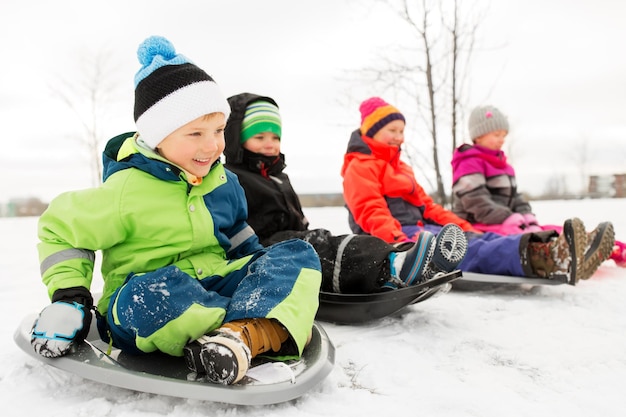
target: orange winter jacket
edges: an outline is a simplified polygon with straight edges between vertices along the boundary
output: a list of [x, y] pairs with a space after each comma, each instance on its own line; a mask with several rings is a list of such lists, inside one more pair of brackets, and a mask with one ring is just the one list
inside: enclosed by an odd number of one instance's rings
[[353, 232], [359, 234], [370, 234], [391, 243], [407, 240], [408, 239], [401, 226], [431, 224], [442, 225], [453, 222], [466, 231], [472, 230], [471, 224], [437, 204], [433, 200], [416, 181], [412, 168], [400, 160], [401, 151], [399, 147], [385, 144], [364, 136], [358, 130], [352, 133], [341, 171], [343, 179], [343, 196], [350, 214], [350, 225]]

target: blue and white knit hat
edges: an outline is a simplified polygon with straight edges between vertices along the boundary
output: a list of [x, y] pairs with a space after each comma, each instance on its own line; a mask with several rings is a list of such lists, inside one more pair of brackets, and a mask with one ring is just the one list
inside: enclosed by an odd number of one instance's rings
[[230, 112], [230, 106], [213, 78], [182, 55], [177, 54], [171, 42], [164, 37], [152, 36], [141, 43], [136, 54], [142, 66], [135, 76], [135, 95], [134, 118], [141, 140], [153, 149], [166, 137], [175, 130], [205, 114], [220, 112], [228, 119]]

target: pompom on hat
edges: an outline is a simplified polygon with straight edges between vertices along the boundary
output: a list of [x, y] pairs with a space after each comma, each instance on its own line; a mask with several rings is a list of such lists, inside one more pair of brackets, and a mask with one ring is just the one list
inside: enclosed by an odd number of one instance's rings
[[382, 128], [387, 124], [395, 120], [400, 120], [405, 121], [405, 118], [399, 110], [378, 97], [372, 97], [362, 102], [359, 109], [361, 114], [361, 126], [360, 128], [361, 134], [371, 138]]
[[249, 139], [257, 134], [265, 132], [270, 132], [276, 134], [279, 138], [282, 136], [281, 119], [278, 107], [274, 104], [267, 101], [260, 100], [250, 103], [246, 109], [242, 121], [241, 128], [240, 143], [244, 143]]
[[473, 142], [477, 138], [493, 131], [502, 130], [509, 131], [509, 124], [506, 116], [495, 107], [493, 106], [487, 105], [477, 107], [472, 110], [468, 122], [470, 138]]
[[134, 119], [141, 140], [153, 149], [166, 137], [171, 133], [186, 124], [204, 115], [219, 112], [228, 118], [230, 113], [230, 106], [213, 78], [181, 54], [177, 54], [171, 42], [164, 37], [152, 36], [140, 43], [137, 53], [141, 68], [135, 75], [135, 92]]

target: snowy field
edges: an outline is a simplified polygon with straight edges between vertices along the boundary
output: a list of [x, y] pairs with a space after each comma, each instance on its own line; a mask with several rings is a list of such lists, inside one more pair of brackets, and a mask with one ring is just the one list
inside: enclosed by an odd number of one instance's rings
[[[0, 268], [3, 284], [0, 294], [0, 401], [5, 410], [3, 416], [160, 416], [188, 417], [197, 416], [403, 416], [474, 416], [487, 417], [520, 416], [623, 416], [625, 411], [624, 382], [626, 375], [626, 271], [608, 260], [591, 279], [576, 286], [520, 287], [496, 291], [452, 292], [407, 308], [397, 315], [360, 326], [322, 324], [336, 347], [336, 365], [329, 377], [316, 388], [294, 401], [270, 406], [239, 406], [139, 393], [85, 380], [42, 364], [21, 352], [13, 342], [13, 334], [23, 316], [41, 309], [49, 301], [40, 280], [36, 249], [36, 218], [0, 219]], [[626, 241], [626, 200], [540, 201], [532, 205], [542, 223], [561, 223], [568, 216], [579, 216], [591, 230], [601, 220], [613, 220], [618, 239]], [[342, 208], [310, 208], [305, 210], [313, 227], [324, 227], [338, 234], [347, 232], [346, 211]], [[92, 290], [101, 290], [101, 280], [97, 277]]]

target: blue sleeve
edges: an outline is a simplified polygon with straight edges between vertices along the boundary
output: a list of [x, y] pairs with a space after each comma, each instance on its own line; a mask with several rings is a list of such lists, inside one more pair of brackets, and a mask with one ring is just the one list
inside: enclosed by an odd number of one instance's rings
[[247, 202], [243, 188], [241, 187], [235, 174], [225, 169], [227, 177], [227, 182], [210, 193], [204, 196], [205, 203], [213, 218], [215, 235], [220, 243], [226, 250], [229, 259], [237, 259], [263, 249], [255, 232], [247, 222], [248, 213]]

